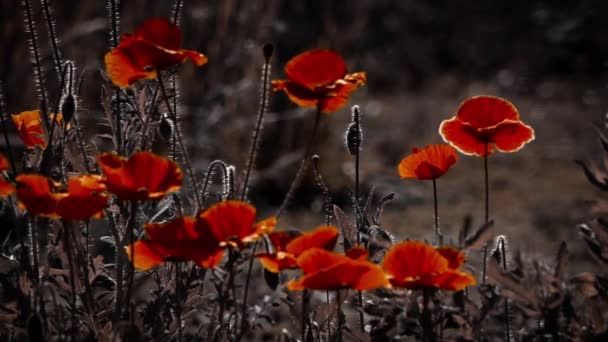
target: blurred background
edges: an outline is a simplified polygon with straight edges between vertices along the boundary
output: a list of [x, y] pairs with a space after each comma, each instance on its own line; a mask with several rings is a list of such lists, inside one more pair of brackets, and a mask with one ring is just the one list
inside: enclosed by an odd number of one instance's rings
[[[375, 186], [376, 200], [393, 191], [397, 198], [387, 206], [381, 221], [386, 229], [401, 238], [430, 238], [432, 234], [432, 185], [428, 182], [399, 180], [395, 166], [413, 147], [442, 141], [437, 132], [440, 122], [452, 116], [461, 101], [473, 95], [488, 94], [506, 97], [518, 107], [523, 121], [536, 129], [536, 140], [516, 154], [494, 154], [490, 160], [491, 212], [498, 232], [508, 235], [513, 249], [520, 249], [533, 256], [555, 252], [561, 240], [566, 240], [575, 255], [584, 255], [584, 243], [577, 236], [575, 225], [593, 217], [592, 202], [603, 196], [590, 185], [573, 159], [599, 160], [602, 155], [594, 127], [603, 127], [607, 108], [607, 85], [608, 27], [605, 23], [606, 1], [446, 1], [353, 0], [349, 1], [191, 1], [185, 0], [182, 24], [184, 48], [199, 50], [209, 56], [209, 63], [199, 69], [187, 63], [179, 70], [180, 114], [194, 163], [201, 176], [212, 159], [222, 159], [243, 171], [259, 101], [263, 43], [275, 44], [272, 79], [284, 79], [283, 65], [294, 55], [311, 48], [332, 48], [344, 56], [351, 71], [367, 71], [368, 83], [353, 95], [348, 105], [360, 104], [363, 113], [364, 141], [361, 175], [364, 194]], [[251, 200], [265, 214], [272, 214], [280, 204], [295, 173], [313, 123], [314, 112], [297, 108], [281, 93], [272, 94], [251, 191]], [[93, 142], [107, 149], [94, 134], [104, 129], [98, 125], [102, 117], [100, 72], [105, 52], [109, 51], [106, 2], [102, 1], [50, 1], [55, 11], [62, 58], [73, 60], [80, 71], [88, 70], [82, 90], [80, 117]], [[0, 6], [0, 78], [4, 83], [8, 109], [11, 114], [38, 107], [20, 1], [1, 1]], [[441, 226], [447, 238], [456, 238], [466, 216], [470, 214], [474, 228], [483, 220], [483, 159], [464, 156], [438, 183]], [[321, 155], [320, 169], [329, 186], [334, 203], [350, 212], [355, 163], [344, 148], [343, 135], [351, 117], [347, 107], [323, 118], [314, 153]], [[307, 230], [322, 222], [322, 193], [310, 176], [299, 190], [281, 226]], [[120, 2], [121, 32], [130, 32], [149, 17], [171, 16], [172, 1], [133, 0]], [[52, 60], [40, 4], [34, 0], [34, 10], [51, 98], [56, 98], [57, 80], [52, 70]]]

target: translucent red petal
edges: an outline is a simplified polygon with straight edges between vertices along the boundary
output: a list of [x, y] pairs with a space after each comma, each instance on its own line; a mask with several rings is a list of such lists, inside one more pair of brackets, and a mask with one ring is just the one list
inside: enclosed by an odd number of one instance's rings
[[444, 144], [428, 145], [423, 149], [415, 149], [413, 153], [403, 158], [398, 166], [399, 174], [401, 178], [415, 178], [421, 180], [430, 180], [440, 178], [457, 160], [457, 154], [455, 149], [448, 145]]
[[330, 50], [309, 50], [294, 57], [285, 65], [285, 71], [289, 80], [313, 90], [317, 87], [333, 83], [337, 80], [345, 76], [347, 72], [347, 68], [345, 63], [341, 56], [335, 52]]
[[[463, 154], [472, 155], [483, 156], [485, 155], [487, 140], [484, 140], [480, 133], [479, 133], [470, 125], [461, 121], [456, 117], [443, 121], [440, 126], [439, 131], [443, 139]], [[488, 154], [492, 153], [493, 148], [490, 143], [487, 147]]]
[[460, 120], [471, 125], [474, 129], [494, 126], [505, 120], [519, 120], [519, 115], [517, 110], [513, 104], [502, 98], [491, 96], [476, 96], [462, 102], [457, 112], [456, 117]]

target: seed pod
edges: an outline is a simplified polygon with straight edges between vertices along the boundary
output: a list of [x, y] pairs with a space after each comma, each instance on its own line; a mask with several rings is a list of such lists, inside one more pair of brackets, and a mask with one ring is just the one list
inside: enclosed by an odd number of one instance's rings
[[76, 109], [76, 105], [75, 100], [73, 95], [69, 93], [65, 97], [61, 106], [61, 113], [63, 117], [65, 124], [69, 123], [73, 117]]
[[346, 132], [345, 137], [345, 143], [348, 150], [351, 155], [356, 155], [361, 148], [362, 142], [362, 131], [360, 125], [360, 113], [359, 106], [355, 105], [352, 109], [352, 121], [349, 125]]
[[159, 127], [159, 131], [162, 137], [166, 140], [167, 140], [171, 139], [172, 133], [172, 129], [173, 129], [171, 120], [164, 116], [163, 116], [160, 122]]
[[266, 43], [265, 45], [264, 43], [263, 50], [264, 56], [267, 62], [270, 59], [273, 53], [274, 48], [272, 44], [268, 43]]

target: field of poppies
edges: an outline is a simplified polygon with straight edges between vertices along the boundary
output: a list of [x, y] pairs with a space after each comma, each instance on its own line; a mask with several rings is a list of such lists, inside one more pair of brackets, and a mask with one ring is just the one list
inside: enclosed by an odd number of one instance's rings
[[[0, 173], [0, 341], [330, 341], [601, 341], [608, 338], [608, 221], [598, 214], [606, 211], [604, 201], [595, 202], [593, 217], [575, 227], [579, 241], [556, 241], [556, 252], [550, 243], [539, 247], [535, 255], [513, 250], [510, 224], [504, 201], [492, 200], [503, 191], [492, 178], [527, 175], [526, 164], [504, 170], [494, 160], [508, 153], [514, 159], [543, 136], [535, 136], [536, 124], [511, 100], [485, 91], [464, 97], [432, 129], [432, 136], [400, 151], [381, 150], [383, 158], [398, 154], [389, 173], [403, 187], [418, 186], [430, 205], [414, 214], [432, 219], [421, 225], [384, 218], [399, 189], [376, 191], [361, 179], [370, 173], [364, 154], [368, 137], [407, 133], [398, 127], [368, 128], [365, 110], [371, 107], [353, 100], [376, 75], [351, 66], [347, 55], [326, 46], [299, 50], [272, 72], [278, 46], [268, 43], [253, 47], [263, 64], [256, 72], [261, 82], [253, 88], [260, 98], [257, 113], [245, 116], [251, 129], [243, 136], [230, 135], [235, 146], [223, 146], [221, 153], [247, 146], [238, 156], [210, 152], [212, 160], [197, 157], [189, 128], [179, 91], [197, 86], [181, 69], [196, 75], [215, 63], [205, 52], [192, 47], [180, 20], [189, 3], [175, 0], [171, 12], [128, 24], [120, 21], [119, 0], [107, 0], [107, 44], [98, 73], [100, 117], [92, 117], [83, 104], [88, 72], [62, 54], [52, 2], [41, 0], [39, 23], [30, 0], [24, 0], [21, 7], [30, 52], [32, 81], [39, 106], [12, 112], [11, 84], [0, 83], [0, 116], [2, 127]], [[307, 123], [290, 131], [303, 148], [287, 158], [297, 165], [292, 172], [260, 171], [281, 140], [263, 131], [271, 117], [302, 114]], [[350, 111], [349, 122], [339, 134], [341, 153], [351, 160], [352, 176], [335, 185], [336, 177], [327, 177], [336, 155], [321, 147], [328, 130], [322, 124]], [[580, 175], [599, 193], [608, 190], [605, 156], [608, 152], [608, 137], [603, 126], [587, 138], [600, 141], [604, 166], [577, 160]], [[466, 178], [481, 190], [478, 196], [449, 192], [450, 172], [464, 160], [474, 161], [478, 172]], [[446, 193], [479, 209], [463, 222], [444, 222], [445, 212], [467, 215], [446, 204]], [[262, 187], [263, 183], [279, 177], [285, 188]], [[585, 246], [584, 256], [571, 257], [571, 245]], [[284, 107], [269, 113], [272, 98]], [[224, 110], [239, 110], [240, 106], [226, 101]], [[307, 199], [311, 183], [317, 202]], [[599, 262], [590, 268], [587, 259]]]

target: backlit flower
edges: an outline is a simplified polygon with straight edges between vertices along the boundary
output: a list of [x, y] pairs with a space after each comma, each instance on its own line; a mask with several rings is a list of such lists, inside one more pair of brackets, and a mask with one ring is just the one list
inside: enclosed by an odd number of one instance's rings
[[26, 111], [16, 114], [10, 115], [16, 127], [17, 132], [24, 144], [28, 147], [40, 146], [44, 149], [47, 144], [46, 137], [43, 129], [39, 110], [34, 110], [30, 111]]
[[445, 290], [458, 291], [475, 284], [476, 282], [474, 277], [460, 270], [464, 262], [464, 254], [458, 250], [450, 247], [438, 248], [416, 241], [406, 241], [393, 246], [385, 256], [382, 265], [389, 278], [392, 286], [412, 289], [427, 288], [437, 288]]
[[320, 107], [323, 112], [327, 113], [336, 111], [346, 104], [350, 93], [366, 82], [366, 72], [347, 74], [347, 67], [342, 57], [334, 51], [328, 50], [311, 50], [300, 54], [291, 59], [285, 66], [285, 70], [288, 80], [278, 80], [271, 82], [275, 91], [283, 90], [293, 102], [302, 107]]
[[306, 232], [298, 235], [295, 231], [287, 231], [273, 232], [267, 235], [274, 248], [274, 253], [261, 253], [256, 256], [267, 270], [274, 273], [280, 272], [281, 270], [297, 268], [297, 259], [300, 254], [312, 248], [322, 248], [328, 250], [333, 250], [339, 235], [338, 229], [333, 226], [321, 226], [310, 232]]
[[94, 175], [83, 175], [69, 178], [66, 190], [61, 192], [61, 185], [44, 176], [36, 174], [23, 174], [16, 177], [17, 189], [17, 197], [22, 205], [29, 213], [54, 218], [60, 218], [68, 220], [82, 220], [94, 217], [100, 217], [105, 207], [109, 197], [104, 193], [105, 187], [100, 176]]
[[316, 290], [328, 290], [351, 289], [362, 291], [372, 290], [381, 287], [388, 287], [390, 285], [386, 276], [382, 269], [377, 265], [367, 260], [367, 251], [361, 247], [356, 247], [348, 251], [346, 255], [334, 253], [321, 248], [312, 248], [302, 253], [297, 260], [298, 267], [302, 269], [303, 274], [300, 278], [291, 281], [287, 284], [287, 288], [292, 291], [297, 290], [311, 289]]
[[[0, 196], [6, 196], [12, 194], [15, 190], [14, 186], [9, 182], [5, 180], [4, 176], [0, 176]], [[9, 162], [4, 155], [0, 154], [0, 172], [3, 172], [9, 169]]]
[[534, 129], [520, 121], [517, 109], [508, 101], [499, 97], [487, 96], [475, 96], [463, 102], [454, 117], [441, 123], [439, 131], [443, 139], [464, 154], [482, 156], [486, 156], [486, 145], [488, 154], [492, 154], [494, 146], [499, 152], [515, 152], [534, 139]]
[[105, 55], [106, 72], [116, 86], [123, 88], [131, 85], [141, 79], [152, 79], [157, 77], [157, 70], [165, 69], [182, 63], [188, 59], [192, 60], [197, 66], [203, 66], [207, 61], [207, 57], [197, 51], [181, 49], [181, 29], [166, 18], [157, 18], [148, 20], [141, 25], [131, 34], [123, 34], [120, 44]]
[[271, 232], [276, 224], [276, 218], [270, 218], [254, 224], [256, 209], [247, 203], [238, 201], [225, 201], [214, 205], [196, 217], [188, 217], [178, 218], [166, 224], [149, 224], [144, 227], [148, 235], [148, 239], [135, 242], [131, 247], [127, 248], [127, 253], [135, 262], [136, 268], [145, 270], [168, 261], [192, 261], [201, 267], [212, 268], [219, 265], [225, 253], [225, 248], [242, 248], [248, 243], [256, 240], [264, 234]]
[[119, 198], [123, 200], [137, 201], [144, 200], [159, 200], [168, 193], [179, 190], [181, 187], [183, 175], [177, 164], [172, 161], [149, 152], [137, 152], [127, 159], [112, 153], [106, 153], [102, 154], [97, 158], [102, 170], [106, 177], [106, 183], [108, 190], [113, 193]]
[[427, 145], [422, 149], [414, 148], [412, 153], [401, 160], [398, 166], [398, 171], [401, 178], [415, 178], [421, 180], [433, 180], [442, 176], [457, 160], [457, 155], [456, 150], [449, 145], [445, 144], [439, 144], [435, 145]]

